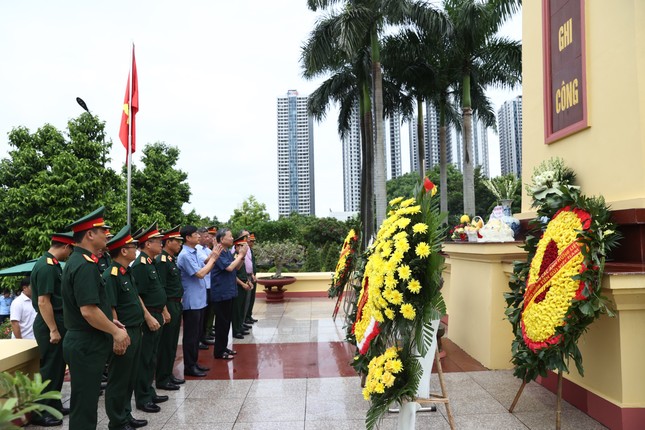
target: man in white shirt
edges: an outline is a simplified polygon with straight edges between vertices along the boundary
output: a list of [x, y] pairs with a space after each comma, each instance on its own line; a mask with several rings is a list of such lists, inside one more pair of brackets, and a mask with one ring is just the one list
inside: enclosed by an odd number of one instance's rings
[[33, 326], [36, 314], [31, 301], [31, 287], [29, 278], [25, 278], [20, 282], [21, 294], [15, 298], [11, 305], [10, 313], [10, 317], [12, 328], [12, 338], [17, 339], [35, 339], [33, 331]]

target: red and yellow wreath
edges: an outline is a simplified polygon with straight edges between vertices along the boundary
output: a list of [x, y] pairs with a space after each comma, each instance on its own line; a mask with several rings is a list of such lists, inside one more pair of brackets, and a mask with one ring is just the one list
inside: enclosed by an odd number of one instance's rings
[[566, 323], [565, 317], [574, 298], [584, 299], [581, 293], [585, 283], [574, 279], [576, 275], [585, 271], [584, 259], [578, 237], [579, 231], [588, 230], [591, 224], [591, 215], [584, 210], [567, 206], [559, 210], [549, 223], [537, 247], [537, 251], [531, 263], [524, 298], [524, 306], [522, 314], [522, 334], [526, 344], [533, 352], [561, 341], [561, 336], [556, 334], [556, 328]]
[[337, 297], [343, 290], [354, 267], [354, 260], [357, 249], [358, 249], [359, 237], [355, 230], [351, 229], [344, 241], [331, 283], [331, 285], [328, 291], [328, 295], [330, 298]]

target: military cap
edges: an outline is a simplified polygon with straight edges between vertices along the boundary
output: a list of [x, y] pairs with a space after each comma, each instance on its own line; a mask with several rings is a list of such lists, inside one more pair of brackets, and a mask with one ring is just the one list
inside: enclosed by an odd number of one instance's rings
[[132, 236], [139, 242], [145, 242], [150, 239], [155, 238], [161, 238], [164, 236], [159, 232], [156, 221], [152, 225], [145, 230], [137, 231], [138, 235]]
[[239, 236], [239, 237], [234, 240], [234, 245], [240, 244], [242, 243], [246, 243], [248, 235], [247, 234], [243, 234]]
[[164, 231], [160, 232], [163, 236], [163, 240], [174, 239], [183, 241], [185, 239], [181, 236], [180, 231], [180, 227], [178, 224], [177, 226], [171, 229]]
[[218, 229], [216, 226], [211, 226], [209, 227], [208, 228], [208, 233], [214, 235], [217, 233]]
[[65, 244], [73, 245], [75, 243], [73, 239], [73, 233], [71, 232], [66, 232], [62, 233], [53, 233], [51, 237], [51, 240]]
[[131, 229], [129, 225], [125, 225], [107, 244], [108, 251], [112, 251], [121, 248], [127, 244], [135, 244], [139, 241], [133, 239], [130, 233]]
[[105, 224], [103, 217], [105, 209], [105, 207], [101, 206], [96, 210], [89, 214], [75, 221], [68, 226], [67, 225], [67, 229], [71, 229], [74, 233], [81, 232], [95, 228], [99, 228], [110, 229], [111, 227]]

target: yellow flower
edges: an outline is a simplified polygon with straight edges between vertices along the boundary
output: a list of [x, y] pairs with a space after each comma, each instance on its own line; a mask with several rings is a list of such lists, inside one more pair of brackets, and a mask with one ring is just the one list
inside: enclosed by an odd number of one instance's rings
[[395, 242], [398, 241], [407, 239], [408, 235], [409, 234], [405, 231], [400, 231], [399, 233], [395, 234], [392, 238]]
[[460, 219], [460, 223], [464, 224], [465, 223], [469, 223], [470, 221], [469, 215], [465, 214], [463, 215], [462, 215]]
[[385, 286], [387, 289], [391, 289], [396, 287], [397, 283], [397, 281], [393, 273], [388, 273], [385, 278]]
[[395, 315], [392, 309], [388, 308], [386, 308], [384, 312], [385, 316], [389, 319], [392, 320], [394, 319]]
[[388, 348], [383, 355], [382, 355], [384, 359], [389, 360], [398, 356], [398, 348], [394, 346], [391, 346], [393, 347]]
[[410, 246], [407, 240], [408, 239], [400, 239], [402, 240], [397, 240], [395, 243], [395, 247], [396, 251], [399, 251], [403, 253], [407, 252], [410, 248]]
[[428, 229], [428, 226], [424, 223], [418, 223], [413, 226], [413, 232], [416, 234], [422, 233], [426, 233]]
[[362, 392], [364, 400], [369, 401], [370, 399], [370, 394], [371, 394], [367, 387], [363, 389]]
[[402, 371], [403, 370], [403, 366], [401, 361], [397, 359], [393, 360], [390, 360], [385, 363], [385, 370], [392, 373], [392, 374], [396, 374]]
[[403, 197], [398, 197], [389, 201], [389, 205], [391, 206], [395, 205], [399, 203], [403, 200]]
[[410, 280], [407, 286], [407, 289], [411, 292], [415, 294], [419, 293], [421, 288], [421, 285], [419, 281], [415, 279], [411, 279], [413, 280]]
[[390, 259], [390, 261], [393, 261], [397, 263], [395, 264], [398, 264], [403, 260], [404, 254], [402, 251], [397, 249], [392, 255]]
[[395, 305], [402, 303], [403, 297], [402, 293], [400, 291], [396, 290], [392, 290], [384, 293], [384, 297], [391, 303]]
[[414, 308], [411, 304], [407, 303], [401, 305], [400, 310], [403, 317], [409, 320], [414, 320], [415, 316], [416, 316], [416, 312]]
[[400, 206], [403, 208], [410, 206], [410, 205], [415, 203], [417, 201], [413, 198], [410, 198], [406, 200], [402, 202], [401, 202]]
[[411, 272], [410, 267], [407, 265], [401, 265], [398, 269], [398, 274], [400, 279], [405, 280], [409, 279]]
[[430, 248], [426, 242], [420, 242], [416, 247], [415, 251], [416, 255], [422, 258], [423, 258], [427, 257], [430, 253]]
[[412, 221], [408, 218], [401, 218], [396, 222], [396, 226], [401, 229], [405, 229], [409, 224]]
[[382, 383], [388, 388], [393, 386], [394, 383], [396, 378], [392, 375], [392, 373], [386, 371], [381, 378]]

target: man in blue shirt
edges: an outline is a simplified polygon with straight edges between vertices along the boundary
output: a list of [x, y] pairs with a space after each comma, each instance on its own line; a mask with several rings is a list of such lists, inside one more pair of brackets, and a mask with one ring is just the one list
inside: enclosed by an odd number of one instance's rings
[[222, 250], [221, 246], [215, 246], [206, 261], [202, 260], [197, 253], [196, 246], [199, 242], [200, 237], [195, 226], [189, 225], [181, 228], [180, 233], [184, 240], [184, 246], [177, 259], [177, 265], [181, 273], [181, 279], [184, 290], [183, 301], [183, 338], [182, 342], [184, 361], [184, 374], [188, 376], [204, 377], [209, 368], [198, 365], [199, 340], [202, 336], [204, 311], [207, 305], [206, 282], [204, 278], [208, 276]]
[[217, 232], [216, 236], [217, 246], [224, 248], [216, 262], [211, 275], [211, 299], [215, 304], [215, 311], [216, 315], [215, 324], [215, 334], [214, 357], [218, 359], [232, 359], [235, 353], [231, 350], [227, 348], [229, 331], [231, 326], [231, 322], [233, 307], [233, 300], [237, 295], [237, 271], [243, 263], [248, 247], [245, 242], [239, 246], [238, 253], [235, 258], [229, 249], [234, 243], [232, 234], [229, 229], [223, 228]]

